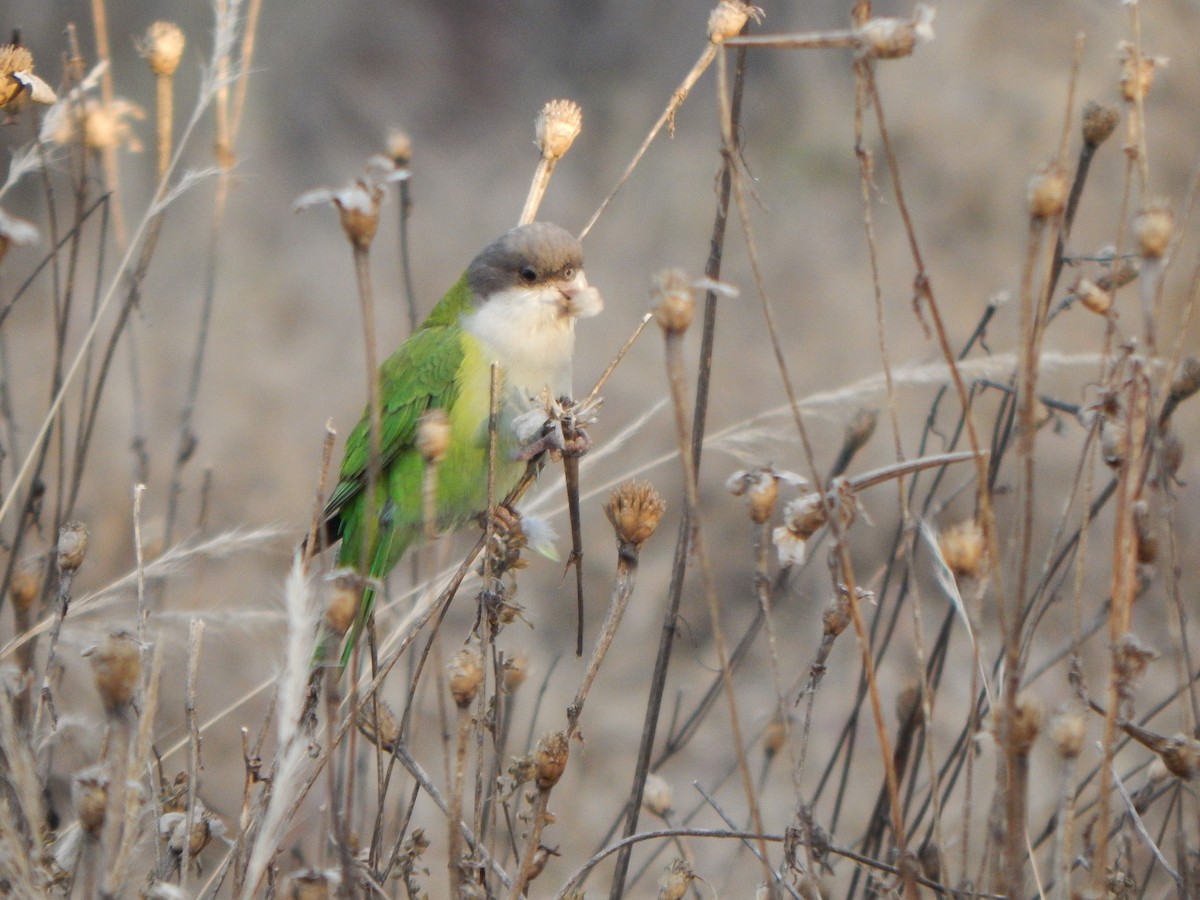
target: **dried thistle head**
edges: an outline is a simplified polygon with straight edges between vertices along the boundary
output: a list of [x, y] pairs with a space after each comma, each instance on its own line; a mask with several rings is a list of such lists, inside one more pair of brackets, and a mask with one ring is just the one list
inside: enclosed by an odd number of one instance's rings
[[427, 464], [438, 464], [444, 459], [449, 448], [451, 439], [451, 425], [445, 410], [438, 408], [427, 410], [418, 420], [415, 446]]
[[1083, 138], [1085, 142], [1093, 147], [1097, 147], [1109, 138], [1119, 123], [1120, 114], [1118, 108], [1114, 106], [1103, 105], [1095, 101], [1088, 101], [1083, 108], [1082, 127]]
[[448, 666], [449, 688], [457, 707], [461, 710], [466, 709], [474, 700], [483, 681], [484, 673], [482, 656], [477, 648], [465, 647], [456, 653]]
[[501, 674], [502, 686], [505, 693], [509, 695], [515, 694], [527, 678], [529, 669], [528, 657], [526, 653], [520, 652], [514, 656], [505, 658]]
[[665, 512], [665, 503], [651, 483], [630, 481], [624, 483], [614, 490], [604, 508], [606, 515], [613, 526], [619, 546], [632, 548], [634, 552], [640, 551], [641, 547], [655, 532]]
[[979, 577], [986, 569], [986, 545], [982, 528], [976, 519], [972, 517], [941, 531], [937, 537], [938, 548], [947, 566], [957, 578], [969, 577], [974, 578]]
[[1152, 202], [1139, 212], [1133, 222], [1133, 233], [1140, 255], [1145, 259], [1161, 259], [1170, 247], [1174, 224], [1174, 216], [1166, 199], [1160, 199]]
[[1024, 756], [1029, 754], [1042, 726], [1044, 715], [1044, 710], [1039, 700], [1032, 694], [1025, 692], [1018, 695], [1011, 710], [1004, 708], [997, 711], [995, 722], [997, 726], [1004, 720], [1007, 726], [1004, 731], [995, 735], [999, 744], [1008, 741], [1016, 754]]
[[357, 724], [360, 733], [376, 746], [391, 753], [400, 743], [400, 722], [391, 709], [384, 701], [376, 699], [365, 703], [360, 707]]
[[1074, 760], [1081, 754], [1086, 733], [1086, 718], [1082, 710], [1073, 706], [1059, 712], [1052, 721], [1050, 737], [1059, 756], [1065, 760]]
[[1052, 162], [1047, 164], [1029, 180], [1026, 193], [1027, 208], [1031, 217], [1037, 220], [1043, 220], [1053, 218], [1061, 214], [1065, 207], [1068, 195], [1068, 186], [1066, 172], [1056, 163]]
[[848, 627], [852, 620], [850, 601], [848, 592], [844, 589], [838, 589], [830, 599], [823, 613], [823, 637], [828, 638], [836, 638]]
[[805, 487], [809, 483], [803, 477], [787, 470], [776, 470], [773, 466], [767, 465], [752, 469], [735, 471], [726, 482], [726, 487], [733, 495], [746, 497], [752, 521], [758, 524], [766, 524], [773, 516], [777, 501], [780, 483], [785, 483], [799, 487]]
[[120, 713], [131, 703], [141, 682], [143, 645], [133, 635], [126, 632], [115, 632], [106, 637], [102, 642], [87, 649], [82, 654], [91, 661], [96, 688], [106, 711], [110, 713]]
[[1138, 682], [1152, 661], [1158, 658], [1158, 653], [1130, 631], [1113, 647], [1113, 664], [1119, 696], [1127, 700], [1132, 698]]
[[149, 65], [153, 73], [158, 76], [172, 76], [179, 66], [186, 43], [185, 36], [181, 28], [173, 22], [157, 21], [149, 26], [143, 37], [137, 44], [137, 49]]
[[533, 758], [535, 770], [534, 779], [539, 790], [547, 791], [557, 784], [567, 765], [569, 754], [569, 741], [565, 732], [557, 731], [542, 736], [537, 745]]
[[1159, 56], [1147, 56], [1139, 51], [1133, 43], [1123, 40], [1118, 43], [1117, 48], [1121, 69], [1119, 82], [1122, 96], [1126, 102], [1133, 103], [1144, 99], [1154, 81], [1156, 70], [1167, 65], [1169, 59]]
[[80, 566], [85, 558], [88, 544], [89, 533], [85, 525], [79, 522], [71, 522], [64, 525], [60, 530], [56, 558], [59, 571], [65, 574], [75, 572]]
[[405, 180], [409, 177], [408, 169], [399, 166], [391, 159], [377, 154], [368, 159], [363, 174], [354, 181], [340, 189], [318, 188], [307, 192], [298, 197], [292, 207], [297, 212], [319, 204], [330, 203], [336, 208], [344, 232], [354, 247], [363, 250], [369, 248], [377, 231], [381, 206], [385, 198], [384, 188], [388, 183]]
[[72, 802], [76, 816], [83, 831], [90, 835], [97, 835], [103, 826], [107, 809], [109, 780], [102, 768], [97, 766], [83, 771], [74, 776], [71, 787]]
[[46, 563], [42, 555], [31, 555], [21, 559], [14, 569], [9, 592], [14, 608], [29, 611], [42, 593]]
[[1111, 291], [1105, 289], [1090, 279], [1081, 277], [1073, 287], [1072, 292], [1082, 305], [1089, 311], [1102, 316], [1107, 316], [1111, 309], [1113, 300]]
[[695, 313], [695, 300], [693, 284], [681, 269], [667, 269], [660, 272], [653, 278], [651, 290], [651, 305], [658, 323], [664, 332], [669, 335], [678, 335], [686, 331], [690, 325]]
[[393, 128], [388, 133], [386, 139], [387, 154], [397, 169], [406, 168], [411, 164], [413, 153], [412, 141], [407, 132], [397, 128]]
[[535, 123], [536, 142], [544, 159], [556, 161], [565, 155], [580, 132], [582, 125], [582, 112], [580, 106], [573, 101], [565, 99], [555, 99], [547, 102], [539, 113]]
[[762, 21], [763, 10], [742, 0], [721, 0], [710, 14], [707, 27], [709, 40], [714, 44], [718, 44], [741, 33], [747, 22], [752, 19], [757, 23]]
[[676, 858], [667, 868], [659, 882], [658, 900], [681, 900], [686, 894], [697, 876], [692, 866], [686, 859]]
[[783, 511], [784, 524], [775, 528], [773, 532], [773, 539], [778, 552], [780, 565], [784, 567], [804, 562], [806, 544], [813, 534], [827, 522], [823, 496], [819, 492], [811, 491], [800, 496], [787, 504]]

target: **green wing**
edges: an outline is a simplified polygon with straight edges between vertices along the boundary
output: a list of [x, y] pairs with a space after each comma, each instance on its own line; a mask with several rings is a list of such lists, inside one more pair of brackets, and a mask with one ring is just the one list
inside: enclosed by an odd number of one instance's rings
[[[381, 421], [380, 462], [380, 488], [392, 481], [388, 474], [393, 467], [402, 465], [417, 452], [414, 447], [416, 429], [419, 417], [431, 408], [452, 408], [459, 391], [457, 377], [463, 357], [461, 333], [457, 327], [429, 324], [411, 336], [380, 368]], [[326, 515], [344, 541], [338, 560], [355, 565], [361, 558], [358, 540], [361, 530], [369, 451], [369, 408], [348, 438], [338, 483], [327, 502]]]

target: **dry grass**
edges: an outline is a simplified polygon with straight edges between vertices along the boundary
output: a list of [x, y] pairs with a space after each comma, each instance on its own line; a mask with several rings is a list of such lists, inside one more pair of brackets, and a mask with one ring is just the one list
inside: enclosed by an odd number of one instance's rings
[[[1047, 124], [1016, 138], [968, 111], [974, 170], [933, 122], [962, 98], [920, 58], [998, 24], [982, 11], [969, 33], [957, 7], [931, 44], [928, 12], [881, 19], [860, 3], [849, 26], [786, 33], [735, 1], [695, 15], [695, 62], [669, 74], [642, 136], [615, 129], [601, 191], [567, 180], [590, 135], [543, 153], [526, 206], [488, 215], [531, 218], [544, 197], [587, 224], [590, 278], [607, 296], [609, 326], [581, 325], [580, 382], [611, 398], [596, 422], [557, 409], [563, 431], [588, 430], [596, 444], [581, 460], [549, 459], [521, 485], [525, 511], [565, 518], [564, 482], [579, 492], [582, 541], [570, 554], [580, 580], [531, 554], [511, 521], [491, 520], [481, 534], [430, 542], [391, 575], [346, 678], [328, 669], [318, 698], [309, 670], [321, 622], [348, 621], [363, 584], [329, 577], [327, 555], [295, 551], [328, 484], [333, 442], [315, 425], [286, 475], [271, 456], [285, 436], [265, 398], [282, 381], [314, 422], [379, 408], [375, 348], [420, 307], [408, 241], [421, 242], [422, 156], [403, 138], [351, 188], [304, 195], [336, 205], [345, 234], [317, 213], [306, 217], [321, 265], [360, 301], [334, 310], [347, 346], [309, 354], [266, 345], [230, 389], [222, 316], [250, 289], [221, 287], [242, 256], [226, 237], [262, 213], [237, 202], [241, 134], [252, 131], [260, 5], [218, 0], [208, 46], [169, 60], [179, 37], [161, 22], [110, 60], [106, 7], [100, 0], [76, 11], [97, 49], [25, 34], [35, 61], [3, 54], [57, 89], [54, 107], [9, 101], [15, 145], [0, 217], [0, 535], [3, 539], [0, 875], [11, 896], [706, 896], [1200, 896], [1200, 840], [1190, 784], [1200, 770], [1200, 703], [1190, 610], [1200, 574], [1188, 551], [1200, 522], [1188, 480], [1197, 436], [1195, 141], [1179, 111], [1195, 100], [1156, 55], [1173, 21], [1129, 4], [1089, 24], [1123, 39], [1117, 52], [1083, 37], [1045, 44], [1033, 117]], [[842, 132], [840, 145], [775, 111], [817, 65], [829, 66], [812, 118]], [[129, 155], [142, 107], [120, 98], [126, 82], [155, 118], [155, 154]], [[228, 500], [257, 479], [290, 498], [267, 513]], [[179, 310], [171, 280], [197, 285], [199, 299], [168, 337], [150, 325]], [[704, 264], [678, 271], [655, 239], [655, 217]], [[624, 226], [642, 248], [625, 266], [602, 260]], [[964, 173], [996, 183], [1021, 218], [997, 212]], [[587, 616], [582, 657], [571, 655], [577, 583]], [[953, 56], [954, 71], [976, 84], [988, 54]], [[181, 81], [198, 89], [186, 117], [177, 114]], [[397, 241], [381, 202], [399, 193]], [[681, 43], [664, 21], [648, 46]], [[300, 190], [269, 200], [277, 222]], [[554, 199], [565, 180], [588, 208]], [[138, 83], [125, 67], [142, 54], [150, 69]], [[287, 383], [299, 366], [319, 395]], [[282, 508], [287, 527], [262, 524]]]

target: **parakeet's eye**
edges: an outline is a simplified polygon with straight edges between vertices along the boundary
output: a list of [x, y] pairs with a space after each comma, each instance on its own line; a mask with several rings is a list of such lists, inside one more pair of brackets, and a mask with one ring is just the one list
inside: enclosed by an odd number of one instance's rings
[[564, 279], [569, 280], [573, 279], [575, 277], [576, 271], [575, 267], [568, 265], [562, 271], [562, 275]]
[[533, 266], [525, 266], [520, 269], [519, 274], [522, 280], [531, 284], [538, 280], [538, 272]]

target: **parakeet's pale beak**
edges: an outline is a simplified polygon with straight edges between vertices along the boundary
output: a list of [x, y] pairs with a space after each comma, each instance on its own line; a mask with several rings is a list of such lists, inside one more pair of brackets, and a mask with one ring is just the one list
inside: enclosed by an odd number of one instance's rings
[[588, 318], [596, 315], [603, 310], [603, 300], [597, 289], [589, 285], [584, 272], [580, 269], [570, 280], [559, 284], [559, 290], [563, 299], [565, 314], [575, 318]]

